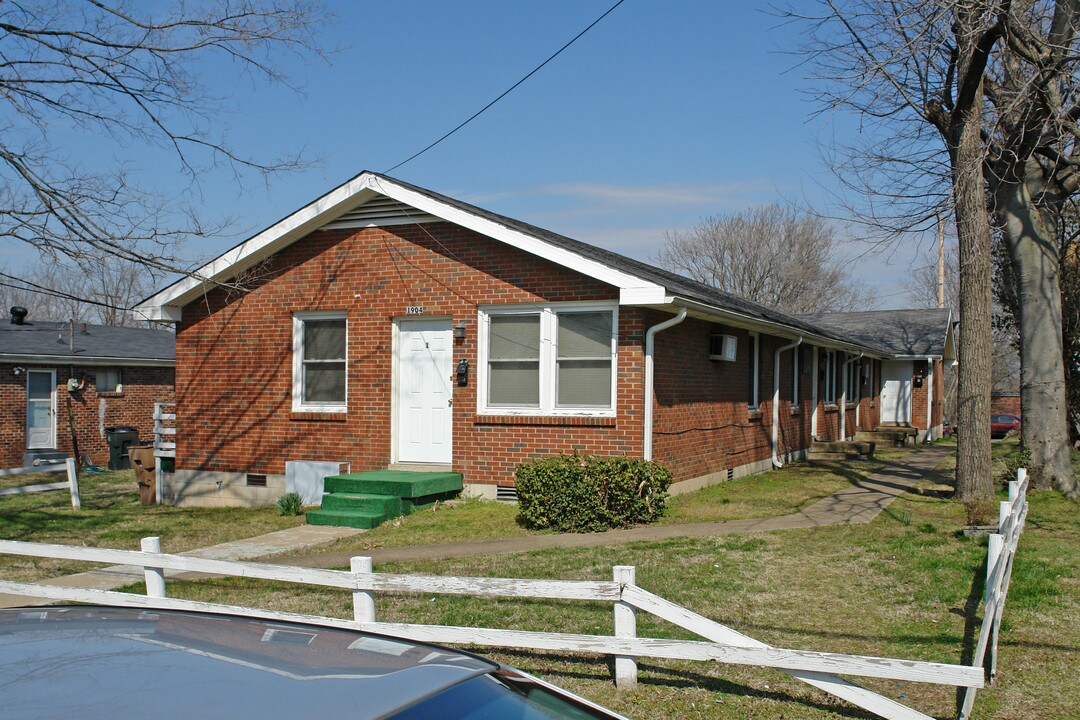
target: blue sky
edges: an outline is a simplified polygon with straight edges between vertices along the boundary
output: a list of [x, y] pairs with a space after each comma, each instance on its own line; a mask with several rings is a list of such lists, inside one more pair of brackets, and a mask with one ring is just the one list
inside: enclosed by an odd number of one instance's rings
[[[853, 119], [840, 117], [810, 118], [815, 106], [799, 90], [805, 86], [797, 55], [798, 29], [769, 14], [766, 2], [629, 0], [530, 80], [443, 144], [392, 173], [396, 177], [642, 260], [654, 259], [666, 231], [689, 227], [704, 217], [782, 199], [797, 200], [830, 212], [837, 183], [821, 160], [821, 143], [857, 130]], [[223, 59], [207, 63], [208, 87], [223, 98], [224, 114], [217, 118], [238, 150], [264, 156], [301, 152], [318, 161], [301, 172], [238, 183], [227, 169], [204, 174], [194, 188], [178, 175], [175, 162], [163, 152], [98, 145], [83, 151], [86, 163], [125, 160], [140, 180], [176, 198], [187, 196], [207, 215], [233, 217], [235, 234], [188, 244], [187, 255], [213, 256], [366, 168], [382, 172], [428, 144], [502, 92], [607, 9], [613, 0], [330, 2], [335, 19], [316, 30], [318, 40], [338, 49], [324, 61], [283, 61], [295, 90], [250, 83]], [[851, 239], [844, 245], [847, 256], [861, 258], [860, 273], [880, 293], [882, 307], [907, 305], [902, 286], [912, 267], [927, 263], [918, 239], [888, 255]]]

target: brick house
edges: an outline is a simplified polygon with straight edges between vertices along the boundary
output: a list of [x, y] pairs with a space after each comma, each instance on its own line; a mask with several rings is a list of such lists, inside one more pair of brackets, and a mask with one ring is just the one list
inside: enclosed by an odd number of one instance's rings
[[142, 439], [152, 437], [154, 403], [174, 401], [174, 334], [168, 330], [35, 321], [13, 307], [10, 323], [0, 323], [0, 467], [9, 468], [32, 464], [36, 460], [72, 456], [71, 429], [73, 423], [81, 454], [86, 454], [96, 463], [107, 463], [109, 453], [104, 431], [107, 426], [129, 425], [139, 429]]
[[800, 316], [805, 320], [857, 340], [886, 354], [881, 366], [879, 419], [882, 425], [911, 426], [919, 430], [918, 441], [927, 442], [943, 437], [944, 426], [944, 366], [955, 362], [953, 318], [949, 309], [913, 309], [820, 314]]
[[348, 463], [353, 471], [388, 468], [450, 468], [463, 474], [467, 491], [493, 498], [512, 488], [515, 466], [537, 456], [574, 451], [647, 457], [669, 466], [684, 489], [763, 470], [805, 454], [813, 438], [835, 440], [878, 425], [882, 361], [893, 359], [890, 351], [817, 324], [763, 307], [643, 263], [382, 175], [364, 172], [151, 297], [139, 307], [153, 319], [177, 325], [177, 471], [167, 482], [166, 499], [180, 503], [270, 503], [283, 492], [286, 461]]

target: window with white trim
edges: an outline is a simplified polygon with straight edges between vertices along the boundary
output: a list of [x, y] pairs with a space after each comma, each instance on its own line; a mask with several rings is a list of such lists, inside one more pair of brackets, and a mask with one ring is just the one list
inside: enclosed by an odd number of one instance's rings
[[542, 306], [513, 306], [483, 309], [480, 313], [482, 333], [480, 346], [481, 386], [479, 412], [493, 414], [612, 414], [614, 410], [617, 333], [616, 308], [612, 305], [567, 303]]
[[796, 346], [792, 351], [792, 394], [791, 399], [793, 407], [798, 407], [800, 403], [800, 360], [801, 346]]
[[820, 361], [823, 380], [823, 393], [824, 403], [828, 405], [832, 405], [836, 403], [836, 350], [822, 349]]
[[846, 399], [848, 403], [858, 403], [860, 398], [860, 380], [862, 360], [855, 360], [848, 365], [847, 382], [847, 394]]
[[344, 312], [304, 312], [293, 315], [293, 409], [298, 411], [341, 412], [346, 411], [347, 386], [346, 377], [347, 355], [347, 320]]
[[750, 333], [748, 345], [748, 409], [753, 410], [758, 409], [760, 402], [759, 388], [760, 384], [760, 339], [758, 333]]

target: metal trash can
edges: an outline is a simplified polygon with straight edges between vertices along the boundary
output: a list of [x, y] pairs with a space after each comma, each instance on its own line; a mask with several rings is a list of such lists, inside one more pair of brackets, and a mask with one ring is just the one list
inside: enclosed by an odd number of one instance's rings
[[109, 470], [127, 469], [131, 467], [129, 458], [127, 453], [130, 446], [138, 443], [138, 429], [130, 426], [108, 426], [106, 430], [106, 441], [110, 449]]
[[132, 446], [128, 452], [131, 464], [135, 469], [136, 480], [139, 487], [141, 504], [157, 504], [155, 459], [153, 446]]

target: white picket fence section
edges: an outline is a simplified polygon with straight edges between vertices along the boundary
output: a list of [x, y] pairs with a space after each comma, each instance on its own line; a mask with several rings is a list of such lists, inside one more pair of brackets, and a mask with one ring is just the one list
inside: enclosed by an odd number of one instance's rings
[[155, 460], [155, 496], [158, 502], [163, 502], [164, 496], [164, 472], [162, 464], [162, 458], [175, 458], [176, 414], [176, 402], [156, 402], [154, 408], [154, 440], [153, 444]]
[[[989, 534], [983, 606], [983, 616], [973, 660], [974, 666], [988, 671], [991, 684], [996, 677], [998, 635], [1019, 538], [1024, 526], [1028, 510], [1027, 495], [1028, 486], [1027, 469], [1020, 469], [1017, 473], [1017, 479], [1008, 483], [1009, 500], [1000, 502], [997, 533]], [[975, 687], [967, 687], [958, 720], [969, 720], [975, 697]]]
[[[998, 532], [990, 536], [983, 622], [971, 666], [799, 650], [772, 647], [636, 586], [634, 566], [615, 566], [612, 581], [579, 581], [412, 575], [373, 572], [371, 557], [354, 557], [348, 571], [209, 559], [162, 553], [158, 537], [143, 538], [141, 551], [94, 548], [0, 540], [0, 553], [142, 567], [147, 595], [0, 581], [0, 592], [63, 601], [210, 612], [351, 628], [437, 643], [600, 654], [615, 657], [615, 683], [622, 689], [636, 685], [638, 658], [708, 661], [775, 668], [888, 720], [932, 720], [930, 716], [846, 680], [843, 675], [951, 685], [966, 689], [960, 720], [968, 720], [976, 689], [984, 687], [996, 670], [997, 637], [1017, 544], [1027, 513], [1027, 471], [1019, 471], [1017, 480], [1009, 484], [1009, 501], [1001, 503]], [[614, 614], [614, 636], [384, 622], [377, 621], [376, 593], [411, 593], [612, 602]], [[205, 573], [338, 588], [352, 592], [354, 619], [347, 620], [167, 598], [166, 571]], [[647, 612], [706, 639], [699, 641], [638, 637], [636, 613]]]
[[8, 469], [0, 469], [0, 476], [8, 476], [24, 474], [49, 473], [58, 473], [65, 472], [67, 476], [67, 481], [20, 486], [5, 488], [0, 488], [0, 496], [9, 495], [35, 493], [65, 489], [70, 490], [72, 508], [76, 510], [81, 509], [81, 502], [75, 458], [71, 457], [62, 462], [50, 463], [44, 463], [40, 465]]

